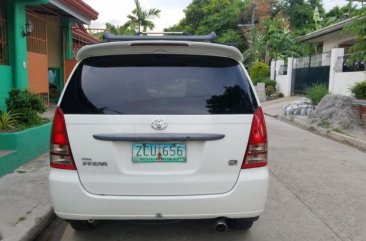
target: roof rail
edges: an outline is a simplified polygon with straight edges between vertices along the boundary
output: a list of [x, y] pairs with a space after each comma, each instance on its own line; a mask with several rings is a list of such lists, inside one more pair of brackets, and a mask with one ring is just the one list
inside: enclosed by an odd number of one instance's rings
[[115, 35], [108, 32], [105, 32], [103, 36], [104, 41], [106, 42], [127, 41], [150, 40], [164, 40], [181, 41], [185, 41], [206, 42], [213, 42], [216, 40], [217, 36], [215, 32], [212, 32], [208, 35], [202, 35], [198, 36], [190, 35], [172, 35], [171, 33], [167, 35], [156, 36], [144, 35]]

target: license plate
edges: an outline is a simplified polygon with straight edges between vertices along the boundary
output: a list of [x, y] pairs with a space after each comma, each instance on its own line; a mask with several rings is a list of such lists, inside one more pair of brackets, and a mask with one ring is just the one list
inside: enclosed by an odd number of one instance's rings
[[165, 162], [169, 163], [176, 162], [186, 162], [186, 144], [170, 143], [159, 144], [145, 143], [133, 143], [132, 146], [132, 161], [135, 163], [146, 163]]

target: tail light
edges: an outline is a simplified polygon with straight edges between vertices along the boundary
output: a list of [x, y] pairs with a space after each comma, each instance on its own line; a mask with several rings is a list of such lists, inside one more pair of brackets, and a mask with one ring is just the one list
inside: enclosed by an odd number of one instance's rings
[[76, 168], [69, 143], [64, 116], [62, 110], [58, 107], [56, 110], [53, 121], [52, 129], [51, 134], [50, 159], [50, 164], [52, 168], [74, 170], [76, 170]]
[[261, 107], [258, 107], [254, 114], [250, 135], [248, 144], [245, 156], [243, 161], [242, 168], [243, 169], [262, 167], [267, 165], [267, 134], [265, 121], [263, 113]]

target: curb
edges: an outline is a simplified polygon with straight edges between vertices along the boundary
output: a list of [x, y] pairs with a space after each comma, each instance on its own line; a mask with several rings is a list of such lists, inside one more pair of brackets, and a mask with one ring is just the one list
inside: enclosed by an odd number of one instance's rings
[[366, 152], [366, 141], [365, 141], [349, 136], [330, 130], [322, 128], [321, 128], [308, 124], [301, 123], [290, 120], [283, 116], [273, 115], [266, 113], [264, 113], [265, 115], [276, 119], [292, 125], [319, 135], [333, 140], [343, 144], [347, 144], [348, 145], [356, 148], [360, 150], [361, 151]]
[[53, 207], [50, 207], [49, 209], [40, 216], [36, 218], [29, 224], [24, 227], [22, 227], [22, 230], [19, 230], [19, 233], [11, 237], [6, 237], [8, 238], [3, 239], [3, 241], [34, 241], [50, 223], [56, 216], [53, 211]]
[[53, 210], [53, 207], [51, 207], [42, 217], [38, 217], [38, 218], [34, 220], [34, 225], [27, 231], [19, 237], [18, 241], [34, 241], [37, 236], [39, 236], [44, 229], [49, 225], [52, 220], [56, 217]]
[[48, 159], [50, 155], [46, 152], [14, 171], [0, 178], [0, 208], [0, 224], [1, 234], [4, 241], [31, 241], [36, 240], [54, 218], [55, 216], [49, 193], [48, 177], [50, 168]]

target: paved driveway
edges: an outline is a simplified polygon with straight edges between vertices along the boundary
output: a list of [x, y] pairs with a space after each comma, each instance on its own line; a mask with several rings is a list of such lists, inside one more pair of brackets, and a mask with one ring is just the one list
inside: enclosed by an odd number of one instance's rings
[[155, 223], [103, 222], [98, 229], [90, 232], [76, 232], [67, 224], [66, 229], [58, 230], [54, 240], [73, 241], [79, 241], [108, 240], [112, 241], [123, 240], [178, 240], [208, 240], [287, 241], [321, 241], [341, 240], [366, 241], [366, 154], [350, 147], [316, 135], [272, 118], [267, 118], [270, 146], [270, 166], [271, 176], [269, 197], [266, 209], [260, 220], [256, 222], [251, 230], [246, 232], [233, 230], [219, 234], [214, 231], [212, 221], [184, 221], [176, 223], [159, 224]]

